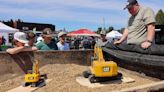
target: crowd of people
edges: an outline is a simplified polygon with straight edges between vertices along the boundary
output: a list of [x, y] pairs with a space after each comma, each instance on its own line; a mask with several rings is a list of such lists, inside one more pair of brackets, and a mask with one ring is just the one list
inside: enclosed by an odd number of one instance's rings
[[9, 46], [4, 49], [1, 48], [6, 45], [4, 44], [3, 40], [3, 38], [4, 37], [0, 36], [0, 51], [5, 51], [11, 54], [15, 54], [24, 51], [32, 51], [41, 50], [45, 51], [56, 50], [67, 51], [73, 49], [82, 49], [80, 50], [89, 49], [93, 49], [95, 44], [96, 44], [96, 40], [95, 37], [87, 37], [89, 36], [83, 37], [73, 37], [73, 41], [70, 37], [67, 36], [67, 32], [62, 31], [58, 33], [56, 39], [53, 38], [55, 38], [53, 34], [51, 29], [49, 28], [45, 28], [42, 32], [40, 36], [38, 37], [32, 32], [18, 32], [14, 33], [13, 37], [12, 46]]

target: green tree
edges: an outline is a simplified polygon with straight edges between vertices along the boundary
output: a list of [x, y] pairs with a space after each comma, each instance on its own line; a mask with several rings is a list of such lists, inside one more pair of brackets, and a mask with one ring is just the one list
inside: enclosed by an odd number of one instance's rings
[[108, 33], [112, 31], [113, 29], [114, 31], [114, 27], [110, 26], [108, 29], [107, 31], [106, 29], [106, 33]]
[[102, 27], [99, 27], [96, 32], [98, 34], [100, 34], [101, 30], [102, 32]]
[[164, 25], [164, 14], [162, 10], [160, 9], [157, 14], [156, 17], [156, 24], [159, 25]]

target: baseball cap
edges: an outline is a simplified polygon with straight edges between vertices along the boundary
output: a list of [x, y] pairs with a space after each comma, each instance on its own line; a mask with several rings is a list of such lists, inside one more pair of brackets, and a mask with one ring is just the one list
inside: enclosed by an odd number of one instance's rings
[[16, 32], [14, 35], [14, 39], [22, 43], [26, 43], [24, 44], [28, 43], [28, 40], [26, 38], [26, 34], [22, 32]]
[[52, 37], [52, 32], [50, 28], [45, 28], [42, 33], [42, 36], [51, 37]]
[[101, 30], [100, 35], [106, 35], [106, 31], [102, 31]]
[[131, 7], [133, 5], [137, 4], [139, 2], [136, 0], [128, 0], [125, 8], [124, 9], [124, 10]]
[[62, 35], [66, 35], [68, 33], [62, 31], [62, 33], [61, 31], [58, 35], [58, 38], [62, 36]]

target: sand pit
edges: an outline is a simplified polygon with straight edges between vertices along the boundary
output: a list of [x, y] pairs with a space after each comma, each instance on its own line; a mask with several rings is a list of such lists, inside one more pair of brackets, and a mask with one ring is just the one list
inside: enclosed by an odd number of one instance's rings
[[[153, 83], [159, 81], [156, 79], [151, 78], [147, 77], [143, 77], [145, 76], [126, 70], [122, 69], [119, 71], [123, 73], [123, 76], [131, 77], [131, 78], [135, 79], [135, 82], [130, 83], [112, 84], [107, 84], [107, 86], [100, 87], [96, 88], [90, 88], [83, 86], [76, 82], [76, 77], [81, 75], [83, 71], [87, 69], [88, 67], [89, 66], [84, 66], [73, 64], [51, 64], [44, 66], [40, 69], [41, 73], [45, 73], [49, 76], [47, 77], [53, 80], [45, 86], [35, 91], [36, 92], [107, 92], [116, 90], [120, 90], [126, 88], [133, 87], [146, 84]], [[4, 92], [6, 91], [14, 88], [20, 86], [23, 80], [23, 76], [20, 76], [13, 79], [8, 80], [0, 83], [0, 92]]]

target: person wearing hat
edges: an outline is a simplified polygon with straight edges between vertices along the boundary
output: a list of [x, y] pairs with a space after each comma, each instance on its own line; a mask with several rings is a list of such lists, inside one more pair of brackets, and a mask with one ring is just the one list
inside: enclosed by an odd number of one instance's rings
[[103, 41], [101, 42], [106, 42], [107, 41], [106, 36], [106, 31], [101, 31], [100, 34], [101, 38], [99, 38]]
[[127, 3], [126, 8], [125, 6], [124, 10], [127, 9], [130, 14], [129, 20], [128, 21], [128, 25], [125, 29], [123, 33], [123, 36], [118, 40], [113, 42], [115, 43], [111, 44], [109, 43], [105, 45], [107, 46], [106, 47], [117, 49], [123, 50], [132, 51], [143, 53], [147, 53], [151, 52], [155, 53], [155, 51], [151, 51], [147, 49], [155, 50], [154, 44], [155, 28], [155, 15], [154, 11], [150, 8], [142, 6], [140, 6], [137, 0], [128, 0]]
[[127, 43], [130, 44], [140, 45], [142, 47], [140, 48], [146, 49], [150, 47], [151, 46], [154, 39], [155, 29], [155, 15], [152, 9], [151, 9], [147, 7], [141, 7], [138, 2], [137, 0], [129, 0], [127, 1], [128, 3], [124, 9], [128, 9], [128, 11], [131, 15], [128, 22], [128, 26], [124, 31], [122, 38], [118, 41], [115, 42], [115, 44], [118, 44], [122, 42], [127, 38]]
[[34, 47], [25, 46], [25, 44], [28, 44], [29, 40], [28, 42], [27, 37], [25, 33], [21, 32], [18, 32], [14, 33], [14, 41], [13, 39], [14, 47], [13, 48], [9, 48], [5, 51], [8, 52], [10, 54], [14, 54], [25, 51], [36, 51], [37, 49], [38, 48]]
[[100, 37], [97, 41], [95, 45], [98, 46], [102, 47], [103, 46], [108, 42], [106, 38], [106, 31], [102, 30], [100, 33]]
[[34, 46], [35, 44], [35, 34], [32, 32], [28, 32], [27, 35], [27, 39], [29, 40], [28, 44], [25, 45], [27, 46]]
[[52, 33], [52, 32], [50, 28], [45, 28], [42, 33], [41, 36], [42, 34], [43, 41], [40, 41], [37, 45], [36, 43], [36, 48], [37, 46], [38, 50], [47, 50], [45, 51], [52, 50], [58, 50], [58, 48], [56, 44], [56, 42], [52, 41], [52, 36], [53, 38]]
[[70, 50], [70, 48], [69, 44], [65, 42], [65, 40], [67, 33], [65, 32], [61, 32], [58, 34], [59, 42], [57, 44], [59, 50]]

